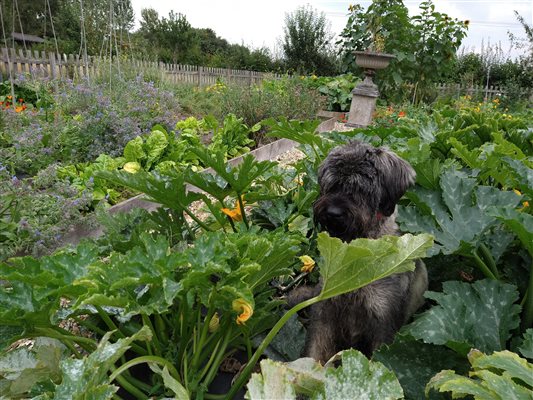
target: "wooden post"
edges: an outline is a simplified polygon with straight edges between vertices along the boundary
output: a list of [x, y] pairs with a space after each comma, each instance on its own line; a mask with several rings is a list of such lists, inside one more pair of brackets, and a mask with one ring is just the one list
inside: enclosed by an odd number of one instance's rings
[[203, 68], [204, 67], [198, 66], [198, 87], [200, 87], [202, 83], [203, 72]]

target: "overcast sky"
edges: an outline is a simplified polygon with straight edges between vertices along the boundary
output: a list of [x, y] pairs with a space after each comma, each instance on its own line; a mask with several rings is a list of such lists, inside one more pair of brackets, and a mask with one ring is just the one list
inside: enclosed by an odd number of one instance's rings
[[[285, 14], [294, 11], [298, 6], [308, 4], [325, 14], [330, 22], [332, 32], [338, 34], [345, 27], [347, 20], [347, 12], [349, 4], [360, 4], [364, 7], [368, 6], [372, 1], [335, 1], [331, 0], [319, 1], [285, 0], [252, 1], [224, 0], [215, 1], [197, 0], [187, 1], [165, 0], [131, 0], [138, 21], [142, 8], [155, 8], [161, 16], [167, 16], [171, 10], [184, 14], [191, 25], [197, 28], [211, 28], [221, 37], [232, 43], [242, 43], [256, 48], [266, 46], [275, 51], [277, 42], [282, 35]], [[450, 17], [471, 21], [467, 38], [463, 42], [463, 46], [468, 50], [480, 51], [482, 43], [501, 43], [503, 49], [506, 53], [509, 48], [508, 31], [524, 38], [523, 29], [516, 19], [513, 10], [518, 11], [530, 25], [533, 19], [533, 0], [435, 0], [436, 11], [447, 13]], [[404, 0], [404, 4], [409, 8], [411, 15], [418, 14], [419, 0]]]

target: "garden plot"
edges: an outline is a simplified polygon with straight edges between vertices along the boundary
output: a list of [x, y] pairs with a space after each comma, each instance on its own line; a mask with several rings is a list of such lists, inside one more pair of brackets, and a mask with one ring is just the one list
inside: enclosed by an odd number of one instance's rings
[[[462, 100], [427, 113], [411, 110], [399, 117], [387, 109], [385, 124], [347, 132], [327, 132], [316, 136], [316, 123], [279, 119], [266, 122], [272, 136], [296, 141], [304, 157], [295, 161], [292, 168], [280, 168], [277, 162], [256, 160], [247, 155], [239, 165], [228, 165], [225, 155], [200, 148], [191, 150], [202, 164], [215, 170], [213, 175], [189, 169], [184, 174], [165, 174], [142, 170], [132, 173], [124, 170], [98, 171], [95, 177], [143, 193], [166, 208], [150, 212], [138, 209], [108, 217], [102, 237], [39, 259], [27, 257], [0, 264], [0, 279], [7, 282], [0, 293], [0, 314], [3, 348], [18, 339], [37, 338], [34, 347], [3, 354], [0, 365], [10, 369], [18, 358], [18, 374], [8, 374], [0, 368], [2, 387], [17, 396], [30, 393], [51, 397], [65, 393], [98, 393], [109, 399], [117, 389], [119, 396], [149, 397], [214, 398], [216, 392], [212, 385], [224, 360], [240, 352], [249, 362], [226, 394], [218, 395], [229, 399], [247, 383], [255, 363], [267, 354], [269, 360], [260, 361], [262, 374], [253, 376], [247, 387], [251, 399], [281, 393], [288, 399], [314, 392], [328, 399], [339, 395], [338, 388], [389, 398], [425, 398], [425, 391], [438, 397], [438, 391], [497, 394], [505, 384], [505, 392], [527, 397], [531, 393], [532, 347], [531, 263], [533, 236], [531, 209], [531, 129], [528, 117], [500, 112], [496, 103], [481, 107]], [[365, 238], [346, 244], [315, 230], [310, 207], [317, 193], [316, 170], [330, 148], [351, 139], [386, 145], [409, 161], [418, 174], [416, 187], [401, 201], [398, 220], [405, 235], [371, 242], [377, 258], [365, 261], [349, 256], [356, 248], [369, 248]], [[431, 278], [425, 309], [399, 334], [393, 344], [380, 348], [370, 362], [356, 352], [342, 353], [342, 367], [321, 367], [298, 359], [305, 330], [294, 314], [310, 304], [368, 283], [372, 279], [352, 280], [354, 269], [373, 271], [373, 278], [412, 268], [412, 259], [424, 257]], [[279, 290], [303, 280], [313, 284], [321, 276], [326, 280], [322, 293], [310, 302], [286, 312]], [[89, 339], [60, 328], [60, 322], [71, 319], [94, 334]], [[209, 212], [206, 219], [191, 218], [191, 205], [200, 201]], [[313, 271], [302, 273], [304, 254], [317, 262]], [[187, 184], [193, 184], [210, 195], [186, 191]], [[150, 364], [140, 375], [135, 366]], [[376, 275], [377, 264], [385, 269]]]

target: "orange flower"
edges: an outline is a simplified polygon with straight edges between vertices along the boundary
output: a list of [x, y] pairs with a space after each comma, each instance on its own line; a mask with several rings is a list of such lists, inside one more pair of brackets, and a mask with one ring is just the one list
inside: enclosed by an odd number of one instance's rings
[[21, 106], [16, 106], [15, 108], [15, 112], [18, 113], [19, 113], [25, 109]]
[[8, 94], [7, 99], [11, 100], [13, 98], [11, 97], [13, 96], [9, 95]]
[[243, 325], [253, 314], [253, 309], [250, 303], [242, 298], [238, 298], [232, 302], [232, 306], [233, 310], [239, 313], [236, 319], [236, 323], [239, 325]]
[[[234, 221], [238, 222], [243, 220], [242, 209], [241, 211], [240, 205], [238, 200], [236, 200], [235, 207], [234, 209], [222, 208], [221, 211], [228, 216]], [[244, 205], [244, 200], [243, 203]]]
[[403, 111], [401, 111], [398, 113], [398, 117], [401, 118], [405, 117], [406, 115], [407, 114]]
[[20, 99], [19, 97], [18, 102], [23, 103], [24, 101], [21, 97]]

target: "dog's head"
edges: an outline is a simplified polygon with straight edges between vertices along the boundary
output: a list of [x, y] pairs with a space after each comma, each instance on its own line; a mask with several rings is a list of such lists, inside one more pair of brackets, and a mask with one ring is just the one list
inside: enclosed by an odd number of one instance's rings
[[320, 194], [313, 207], [315, 218], [330, 235], [348, 242], [356, 238], [376, 236], [376, 227], [380, 226], [386, 218], [390, 217], [395, 211], [396, 204], [410, 186], [414, 184], [416, 173], [408, 163], [390, 151], [384, 148], [377, 148], [365, 143], [354, 141], [343, 146], [337, 147], [331, 151], [320, 167], [318, 173], [320, 189]]

